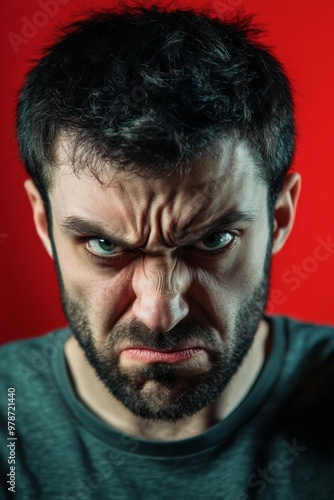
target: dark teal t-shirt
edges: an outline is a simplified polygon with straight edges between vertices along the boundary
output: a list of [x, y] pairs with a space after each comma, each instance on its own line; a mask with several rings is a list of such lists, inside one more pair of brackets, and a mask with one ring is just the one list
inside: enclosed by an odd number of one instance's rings
[[[334, 330], [329, 327], [305, 324], [282, 317], [270, 317], [273, 339], [272, 352], [253, 386], [245, 398], [230, 415], [201, 435], [173, 442], [158, 442], [141, 440], [121, 433], [102, 422], [77, 399], [69, 379], [64, 352], [64, 343], [70, 334], [69, 330], [58, 330], [39, 338], [10, 343], [0, 349], [0, 369], [2, 398], [1, 413], [1, 499], [38, 500], [100, 499], [121, 500], [167, 500], [180, 499], [199, 500], [294, 499], [327, 500], [334, 499]], [[15, 437], [8, 434], [8, 405], [7, 396], [9, 387], [15, 414]], [[15, 493], [9, 490], [11, 479], [15, 484]]]

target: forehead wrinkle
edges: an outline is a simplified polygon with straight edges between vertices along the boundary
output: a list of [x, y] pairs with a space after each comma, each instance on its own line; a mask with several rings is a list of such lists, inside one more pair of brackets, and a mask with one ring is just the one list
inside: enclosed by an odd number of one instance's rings
[[[172, 235], [180, 234], [182, 237], [188, 233], [200, 232], [203, 227], [207, 227], [210, 223], [210, 219], [213, 221], [224, 212], [226, 213], [230, 211], [235, 202], [234, 200], [228, 200], [223, 204], [221, 198], [213, 196], [211, 191], [211, 199], [204, 193], [196, 189], [195, 195], [191, 201], [179, 211], [180, 217], [173, 222], [171, 229]], [[208, 211], [210, 215], [208, 216]]]
[[[114, 220], [115, 234], [129, 238], [135, 238], [136, 243], [157, 246], [164, 242], [169, 246], [177, 246], [175, 243], [185, 239], [189, 235], [200, 234], [201, 228], [214, 218], [229, 210], [242, 208], [236, 199], [239, 190], [239, 186], [243, 187], [250, 175], [254, 181], [254, 163], [248, 152], [243, 150], [240, 144], [235, 148], [225, 148], [221, 158], [212, 164], [198, 163], [183, 184], [178, 176], [171, 179], [148, 179], [147, 183], [139, 182], [136, 175], [118, 171], [111, 177], [108, 173], [109, 183], [105, 184], [103, 191], [106, 196], [102, 196], [99, 203], [91, 204], [91, 214], [100, 218]], [[92, 196], [102, 187], [96, 183], [96, 188], [92, 192]], [[83, 176], [88, 177], [86, 173], [82, 173], [82, 181], [87, 183]], [[65, 169], [62, 174], [70, 173]], [[86, 181], [96, 181], [91, 178]]]
[[154, 192], [150, 191], [145, 192], [145, 196], [135, 196], [131, 189], [126, 189], [126, 185], [118, 180], [115, 186], [117, 192], [111, 193], [113, 207], [110, 212], [114, 212], [110, 219], [116, 219], [119, 230], [116, 232], [121, 232], [125, 235], [132, 234], [138, 242], [139, 240], [142, 246], [148, 238], [149, 227], [146, 223], [149, 215], [149, 207], [153, 205]]
[[[192, 198], [186, 206], [180, 207], [180, 213], [183, 219], [175, 222], [172, 230], [173, 234], [179, 233], [190, 232], [193, 230], [200, 231], [202, 224], [202, 220], [209, 207], [212, 213], [216, 213], [230, 210], [235, 206], [236, 202], [232, 195], [238, 190], [239, 186], [243, 186], [246, 175], [252, 173], [256, 175], [255, 166], [253, 161], [249, 154], [242, 149], [239, 143], [236, 148], [230, 147], [225, 149], [224, 153], [219, 162], [220, 171], [220, 175], [213, 179], [207, 178], [192, 188], [191, 192]], [[245, 164], [250, 166], [245, 171]]]
[[[241, 170], [238, 174], [236, 179], [229, 175], [225, 172], [216, 179], [205, 182], [180, 192], [173, 193], [173, 196], [164, 200], [164, 204], [161, 204], [157, 213], [165, 227], [170, 226], [174, 235], [178, 231], [182, 233], [189, 230], [199, 230], [203, 227], [205, 228], [209, 225], [208, 218], [214, 221], [223, 214], [229, 215], [233, 212], [243, 212], [246, 220], [246, 214], [249, 214], [249, 221], [251, 218], [251, 214], [255, 212], [254, 201], [253, 195], [263, 186], [257, 183], [253, 186], [256, 191], [244, 192], [245, 178], [245, 173]], [[250, 179], [251, 183], [254, 179]]]

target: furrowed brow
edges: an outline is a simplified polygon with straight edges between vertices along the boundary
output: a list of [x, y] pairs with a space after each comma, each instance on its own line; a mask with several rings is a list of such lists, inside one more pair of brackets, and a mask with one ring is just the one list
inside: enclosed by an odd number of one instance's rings
[[[181, 246], [189, 246], [199, 242], [202, 239], [216, 231], [224, 229], [228, 230], [229, 229], [236, 224], [244, 223], [245, 224], [255, 221], [257, 217], [256, 212], [252, 211], [232, 211], [219, 218], [211, 222], [207, 225], [203, 226], [203, 232], [200, 237], [193, 238], [189, 238], [188, 242], [181, 241]], [[181, 240], [185, 240], [187, 238], [187, 234], [183, 239]]]
[[136, 248], [132, 245], [131, 245], [126, 241], [116, 237], [95, 223], [81, 218], [80, 217], [70, 216], [61, 221], [60, 226], [64, 232], [76, 235], [84, 235], [92, 237], [102, 238], [111, 241], [116, 244], [121, 246], [126, 249], [132, 250]]
[[228, 213], [222, 217], [214, 221], [208, 226], [208, 230], [213, 229], [219, 226], [230, 226], [230, 225], [242, 222], [246, 223], [249, 222], [253, 222], [256, 218], [256, 213], [252, 211], [234, 211]]
[[[87, 220], [80, 217], [70, 216], [62, 220], [60, 224], [61, 227], [64, 232], [79, 236], [88, 236], [106, 239], [128, 250], [135, 250], [137, 247], [128, 243], [130, 242], [115, 236], [107, 231], [96, 223]], [[241, 223], [248, 223], [252, 222], [256, 219], [256, 215], [254, 212], [246, 211], [233, 211], [203, 227], [204, 232], [195, 238], [186, 235], [178, 242], [181, 247], [193, 245], [211, 233], [223, 228], [227, 229], [236, 224]]]

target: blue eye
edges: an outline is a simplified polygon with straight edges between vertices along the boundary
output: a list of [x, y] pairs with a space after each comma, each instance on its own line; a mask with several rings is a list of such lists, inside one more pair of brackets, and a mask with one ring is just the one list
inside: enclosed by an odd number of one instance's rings
[[106, 256], [113, 255], [114, 252], [115, 254], [115, 249], [118, 246], [114, 244], [114, 243], [107, 239], [101, 238], [93, 238], [87, 241], [87, 245], [92, 252], [93, 253], [100, 256]]
[[228, 245], [232, 241], [234, 237], [232, 233], [225, 231], [213, 233], [202, 239], [200, 243], [197, 243], [194, 247], [207, 251], [212, 252], [222, 249]]

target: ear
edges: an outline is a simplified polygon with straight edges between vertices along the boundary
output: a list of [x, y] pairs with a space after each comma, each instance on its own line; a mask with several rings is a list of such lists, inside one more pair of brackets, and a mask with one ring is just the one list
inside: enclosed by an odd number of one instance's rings
[[301, 176], [297, 173], [288, 173], [286, 177], [281, 191], [275, 204], [273, 234], [273, 242], [272, 253], [277, 253], [284, 245], [292, 229], [294, 222], [297, 204], [301, 187]]
[[24, 181], [24, 187], [28, 196], [33, 212], [33, 217], [36, 230], [46, 250], [52, 259], [53, 257], [52, 247], [48, 232], [48, 223], [45, 210], [44, 204], [40, 194], [33, 181], [31, 179]]

